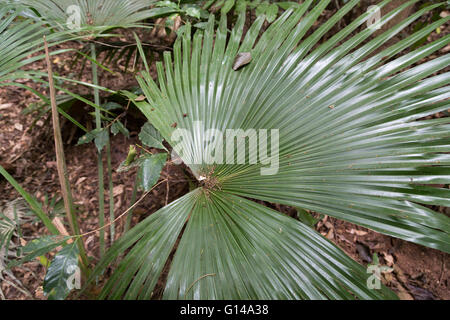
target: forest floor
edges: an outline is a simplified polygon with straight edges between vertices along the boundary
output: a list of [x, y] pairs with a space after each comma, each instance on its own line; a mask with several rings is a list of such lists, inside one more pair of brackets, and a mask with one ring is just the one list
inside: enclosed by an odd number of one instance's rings
[[[377, 253], [381, 264], [392, 268], [392, 272], [384, 274], [384, 282], [390, 287], [403, 299], [450, 299], [450, 274], [447, 270], [450, 266], [450, 255], [442, 252], [380, 234], [362, 227], [325, 216], [316, 225], [316, 230], [335, 243], [357, 262], [366, 265], [371, 262], [373, 254]], [[48, 113], [40, 117], [24, 111], [40, 101], [34, 95], [22, 89], [9, 87], [0, 89], [0, 163], [23, 187], [43, 203], [46, 198], [60, 197], [51, 125]], [[96, 167], [96, 149], [94, 144], [75, 145], [82, 132], [67, 121], [63, 121], [62, 126], [69, 177], [78, 210], [81, 231], [85, 233], [98, 228], [98, 198], [97, 189], [98, 179]], [[169, 163], [163, 170], [161, 178], [169, 180], [156, 188], [138, 205], [133, 214], [133, 225], [137, 223], [166, 204], [178, 198], [189, 191], [189, 184], [183, 179], [184, 174], [178, 166]], [[45, 299], [42, 288], [45, 269], [37, 260], [12, 269], [13, 274], [21, 283], [14, 286], [9, 283], [14, 279], [0, 282], [0, 288], [6, 299]], [[126, 157], [129, 145], [137, 143], [137, 136], [144, 120], [127, 114], [125, 124], [131, 133], [129, 139], [119, 134], [111, 139], [112, 167], [116, 169]], [[113, 170], [113, 179], [114, 211], [117, 216], [129, 207], [136, 172], [117, 172]], [[101, 85], [113, 89], [122, 89], [137, 85], [133, 73], [123, 73], [124, 66], [118, 66], [115, 75], [102, 72]], [[19, 197], [17, 192], [5, 181], [0, 178], [0, 208]], [[53, 64], [57, 74], [66, 75], [75, 71], [68, 66], [73, 57], [67, 54], [53, 58]], [[39, 223], [28, 223], [23, 226], [23, 238], [27, 241], [45, 233], [45, 228]], [[98, 231], [85, 239], [88, 255], [95, 259], [99, 256]], [[86, 107], [82, 106], [76, 115], [80, 121], [92, 121]], [[293, 208], [268, 203], [267, 205], [286, 214], [293, 216]], [[450, 32], [450, 26], [446, 25], [441, 30], [441, 35], [433, 34], [429, 37], [428, 42]], [[116, 238], [121, 235], [124, 219], [120, 219], [116, 226]], [[443, 214], [450, 215], [450, 208], [440, 207], [432, 207]], [[45, 63], [40, 62], [33, 65], [34, 69], [46, 71]], [[446, 47], [430, 58], [447, 53], [450, 49]], [[109, 212], [109, 199], [106, 193], [105, 212]], [[89, 72], [84, 71], [83, 80], [90, 81]], [[37, 87], [43, 94], [46, 88]], [[89, 93], [84, 89], [80, 89], [79, 93]], [[106, 231], [107, 244], [110, 235]], [[34, 83], [23, 82], [36, 87]], [[79, 71], [80, 66], [74, 68]]]

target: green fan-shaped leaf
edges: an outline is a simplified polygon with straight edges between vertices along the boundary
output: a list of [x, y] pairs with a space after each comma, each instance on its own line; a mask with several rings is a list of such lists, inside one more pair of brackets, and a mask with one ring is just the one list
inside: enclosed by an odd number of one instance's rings
[[168, 299], [352, 299], [396, 298], [394, 294], [385, 288], [379, 291], [369, 289], [366, 283], [369, 276], [364, 268], [356, 263], [334, 245], [316, 232], [291, 218], [251, 201], [219, 192], [213, 192], [199, 200], [192, 213], [171, 266], [164, 295]]
[[[10, 5], [0, 1], [0, 57], [0, 85], [5, 85], [4, 82], [26, 77], [20, 69], [33, 62], [43, 58], [42, 54], [35, 54], [43, 49], [43, 37], [46, 36], [50, 47], [60, 43], [62, 37], [71, 38], [65, 33], [58, 33], [50, 34], [48, 27], [42, 23], [36, 23], [29, 19], [19, 19], [24, 7], [16, 5]], [[69, 51], [69, 49], [64, 49], [60, 50], [54, 50], [51, 54], [53, 55]]]
[[[257, 19], [242, 39], [244, 16], [240, 16], [227, 41], [226, 19], [223, 15], [216, 32], [212, 16], [205, 31], [197, 31], [192, 40], [188, 32], [175, 44], [173, 54], [165, 53], [164, 62], [158, 65], [158, 86], [147, 74], [138, 80], [149, 102], [139, 107], [171, 146], [177, 145], [171, 134], [182, 128], [193, 134], [189, 152], [181, 157], [198, 177], [210, 172], [219, 180], [223, 191], [247, 197], [304, 208], [361, 225], [379, 232], [441, 250], [450, 252], [450, 219], [421, 205], [449, 205], [450, 190], [429, 185], [449, 183], [449, 125], [446, 119], [420, 120], [425, 116], [448, 109], [450, 73], [433, 74], [448, 66], [450, 54], [416, 65], [422, 59], [450, 43], [450, 36], [446, 36], [404, 55], [395, 56], [427, 33], [448, 21], [450, 17], [443, 18], [378, 53], [371, 54], [406, 27], [440, 4], [431, 5], [417, 11], [390, 29], [375, 37], [375, 29], [367, 28], [346, 40], [352, 32], [365, 25], [371, 13], [365, 13], [325, 42], [316, 47], [316, 43], [348, 12], [357, 4], [357, 0], [349, 2], [307, 38], [306, 33], [330, 1], [321, 1], [310, 9], [311, 1], [306, 1], [296, 10], [287, 10], [257, 39], [263, 19]], [[189, 156], [205, 154], [205, 145], [198, 126], [199, 120], [205, 130], [213, 128], [224, 132], [228, 129], [279, 130], [279, 147], [272, 163], [273, 175], [264, 175], [272, 164], [208, 164], [204, 161], [189, 165]], [[239, 52], [251, 52], [252, 62], [237, 72], [230, 67]], [[410, 1], [382, 17], [380, 24], [387, 23], [406, 7], [417, 1]], [[382, 8], [389, 0], [378, 4]]]
[[[122, 1], [92, 0], [88, 1], [82, 0], [25, 0], [20, 2], [34, 10], [32, 11], [38, 13], [37, 18], [43, 19], [53, 27], [57, 27], [62, 30], [73, 30], [74, 32], [99, 31], [114, 27], [123, 27], [130, 26], [145, 19], [160, 15], [160, 13], [150, 8], [157, 0], [134, 0]], [[34, 15], [30, 12], [30, 16]]]
[[[266, 17], [259, 16], [244, 35], [245, 13], [239, 16], [230, 33], [226, 16], [222, 15], [216, 30], [213, 15], [204, 30], [197, 30], [192, 37], [189, 23], [175, 44], [172, 53], [165, 52], [163, 62], [157, 64], [158, 83], [145, 71], [138, 80], [147, 99], [136, 104], [162, 136], [175, 149], [180, 145], [185, 152], [177, 153], [198, 179], [199, 188], [155, 213], [131, 230], [111, 248], [92, 276], [97, 276], [119, 255], [130, 249], [104, 288], [100, 298], [151, 298], [158, 278], [182, 229], [186, 225], [170, 266], [163, 297], [169, 299], [375, 299], [396, 297], [387, 289], [369, 290], [366, 270], [348, 257], [342, 251], [305, 224], [248, 200], [254, 199], [300, 207], [361, 225], [382, 233], [444, 251], [450, 252], [450, 218], [429, 209], [424, 205], [449, 205], [450, 190], [431, 185], [450, 183], [449, 128], [448, 119], [422, 120], [426, 116], [448, 109], [450, 73], [440, 71], [450, 64], [450, 54], [420, 64], [422, 59], [450, 44], [449, 35], [402, 55], [402, 52], [434, 29], [449, 21], [450, 17], [442, 18], [384, 50], [376, 51], [403, 29], [440, 4], [427, 5], [380, 35], [366, 25], [372, 13], [366, 12], [326, 41], [318, 43], [360, 1], [351, 0], [312, 33], [307, 33], [330, 2], [307, 0], [294, 9], [287, 9], [264, 33], [259, 33]], [[236, 149], [250, 145], [242, 163], [232, 154], [228, 160], [210, 162], [208, 146], [214, 146], [216, 159], [220, 159], [220, 139], [211, 140], [205, 131], [210, 129], [223, 133], [230, 129], [239, 130]], [[258, 134], [264, 129], [268, 143], [265, 151], [246, 141], [252, 130]], [[390, 22], [404, 9], [418, 1], [412, 0], [383, 15], [380, 25]], [[237, 54], [251, 53], [252, 62], [237, 71], [232, 68]], [[385, 0], [378, 4], [381, 8], [391, 1]]]

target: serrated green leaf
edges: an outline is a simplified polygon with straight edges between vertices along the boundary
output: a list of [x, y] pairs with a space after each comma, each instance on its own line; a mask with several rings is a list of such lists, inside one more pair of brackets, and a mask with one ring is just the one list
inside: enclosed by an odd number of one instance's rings
[[[172, 202], [163, 208], [152, 214], [130, 230], [115, 243], [97, 265], [87, 282], [85, 287], [103, 273], [105, 269], [111, 262], [115, 261], [117, 256], [122, 254], [129, 249], [131, 255], [122, 260], [114, 273], [105, 285], [99, 298], [120, 299], [126, 290], [126, 299], [149, 298], [170, 253], [192, 209], [195, 200], [198, 196], [199, 189], [186, 195]], [[143, 287], [142, 280], [146, 280]]]
[[43, 289], [49, 300], [64, 300], [71, 291], [70, 284], [71, 279], [75, 274], [78, 267], [78, 260], [79, 250], [75, 240], [74, 242], [66, 246], [55, 256], [48, 269], [44, 280]]
[[164, 166], [167, 159], [167, 153], [159, 153], [157, 154], [144, 156], [140, 165], [138, 173], [139, 177], [139, 182], [140, 186], [144, 191], [148, 191], [155, 185], [159, 178], [162, 170]]

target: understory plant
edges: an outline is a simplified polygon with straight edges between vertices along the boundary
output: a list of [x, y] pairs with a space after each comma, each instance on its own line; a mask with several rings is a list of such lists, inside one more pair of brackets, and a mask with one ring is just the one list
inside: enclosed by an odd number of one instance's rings
[[[450, 34], [404, 53], [410, 47], [448, 21], [450, 17], [440, 18], [390, 46], [384, 46], [422, 16], [443, 5], [439, 3], [424, 6], [388, 30], [377, 32], [379, 28], [395, 18], [400, 12], [419, 1], [412, 0], [383, 15], [374, 28], [369, 22], [373, 20], [373, 11], [366, 12], [325, 41], [321, 41], [339, 21], [359, 4], [359, 0], [350, 0], [323, 24], [315, 29], [316, 22], [330, 2], [309, 0], [290, 6], [264, 31], [269, 6], [247, 29], [245, 9], [231, 22], [226, 14], [235, 1], [220, 2], [225, 8], [218, 19], [212, 14], [204, 27], [193, 30], [189, 22], [182, 28], [171, 52], [164, 52], [163, 61], [156, 63], [157, 77], [153, 78], [138, 39], [138, 46], [145, 68], [137, 78], [143, 95], [122, 91], [149, 120], [140, 133], [143, 144], [161, 152], [138, 157], [133, 147], [119, 170], [139, 166], [140, 186], [146, 191], [141, 198], [149, 195], [170, 152], [171, 165], [181, 164], [197, 184], [190, 192], [147, 217], [125, 233], [109, 248], [88, 276], [84, 289], [93, 286], [110, 267], [113, 271], [102, 288], [99, 299], [160, 299], [155, 288], [165, 272], [162, 299], [395, 299], [396, 295], [383, 284], [378, 290], [367, 285], [367, 269], [353, 260], [334, 244], [311, 228], [311, 211], [359, 225], [380, 233], [450, 253], [450, 218], [430, 209], [430, 205], [450, 206], [450, 190], [436, 185], [448, 185], [450, 180], [449, 118], [424, 118], [449, 108], [449, 73], [442, 70], [450, 64], [450, 54], [422, 61], [450, 43]], [[61, 252], [68, 262], [77, 265], [77, 244], [85, 235], [72, 235], [73, 243], [66, 243], [69, 238], [44, 238], [38, 254], [65, 245]], [[32, 198], [0, 166], [0, 171], [22, 194], [51, 231], [55, 228]], [[295, 207], [305, 216], [300, 221], [264, 206], [263, 201]], [[223, 135], [228, 129], [238, 133], [231, 141], [232, 150], [248, 150], [243, 159], [229, 155]], [[259, 139], [270, 141], [262, 151]], [[100, 113], [97, 90], [94, 106]], [[391, 1], [385, 0], [377, 5], [381, 9]], [[25, 257], [28, 261], [37, 256], [35, 252]], [[266, 136], [255, 137], [255, 132], [265, 132]], [[100, 231], [108, 226], [101, 222]], [[92, 62], [97, 58], [93, 49]]]
[[[157, 66], [158, 76], [155, 82], [147, 69], [137, 78], [148, 101], [135, 101], [138, 107], [163, 137], [176, 151], [198, 180], [197, 188], [148, 217], [120, 238], [97, 265], [91, 277], [96, 277], [121, 254], [126, 254], [104, 286], [100, 298], [148, 299], [153, 297], [156, 284], [171, 254], [175, 250], [164, 288], [163, 299], [363, 299], [395, 298], [394, 294], [383, 286], [380, 290], [368, 289], [366, 270], [329, 241], [301, 222], [272, 210], [253, 200], [259, 200], [303, 208], [360, 225], [384, 234], [450, 253], [450, 218], [429, 209], [427, 205], [449, 206], [450, 190], [430, 185], [449, 183], [449, 127], [447, 118], [423, 120], [426, 116], [448, 109], [450, 73], [438, 73], [450, 63], [450, 54], [422, 63], [422, 59], [449, 44], [450, 37], [446, 36], [405, 54], [401, 52], [450, 19], [442, 18], [391, 46], [378, 50], [385, 43], [439, 3], [422, 8], [390, 29], [372, 37], [377, 29], [365, 26], [372, 12], [363, 14], [322, 44], [318, 41], [360, 1], [350, 1], [315, 31], [306, 35], [330, 1], [321, 1], [313, 7], [311, 0], [285, 12], [264, 32], [260, 32], [265, 17], [258, 18], [244, 34], [245, 17], [242, 13], [229, 34], [227, 28], [227, 17], [222, 15], [217, 29], [212, 15], [204, 32], [198, 29], [192, 38], [189, 27]], [[279, 169], [274, 175], [261, 174], [268, 164], [234, 164], [206, 161], [204, 155], [220, 158], [222, 152], [221, 135], [204, 134], [209, 128], [223, 132], [229, 129], [241, 130], [245, 137], [250, 129], [279, 130]], [[378, 23], [382, 26], [415, 1], [409, 1], [383, 16]], [[246, 146], [246, 139], [236, 139], [237, 148]], [[246, 56], [240, 69], [234, 64]], [[190, 136], [177, 134], [182, 127]], [[383, 7], [390, 1], [383, 1], [377, 5]]]

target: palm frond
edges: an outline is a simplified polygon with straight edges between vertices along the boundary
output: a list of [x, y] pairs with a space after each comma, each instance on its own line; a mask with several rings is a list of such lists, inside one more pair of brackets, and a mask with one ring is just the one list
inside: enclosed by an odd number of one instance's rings
[[[23, 11], [24, 7], [16, 5], [6, 5], [0, 2], [0, 55], [2, 58], [0, 61], [0, 84], [22, 77], [27, 77], [25, 72], [20, 69], [43, 58], [42, 54], [38, 54], [43, 48], [43, 37], [46, 36], [50, 46], [54, 46], [68, 38], [68, 34], [63, 32], [61, 33], [50, 33], [50, 29], [45, 25], [29, 19], [22, 19]], [[63, 53], [70, 50], [67, 49], [53, 51], [52, 55]]]
[[25, 0], [20, 3], [31, 8], [33, 12], [37, 13], [35, 17], [41, 19], [53, 27], [57, 27], [61, 30], [68, 30], [68, 22], [73, 22], [70, 17], [79, 18], [77, 29], [86, 30], [93, 28], [101, 28], [122, 27], [129, 26], [146, 19], [153, 17], [158, 16], [158, 12], [149, 7], [157, 1], [153, 0], [137, 0], [119, 1], [97, 0], [92, 1], [82, 0]]
[[[197, 30], [192, 39], [189, 26], [175, 44], [173, 53], [165, 52], [164, 63], [157, 63], [158, 83], [154, 82], [147, 69], [138, 80], [148, 100], [135, 103], [173, 148], [180, 143], [173, 133], [182, 128], [193, 134], [189, 143], [183, 141], [181, 157], [201, 182], [198, 189], [152, 215], [127, 233], [102, 260], [93, 276], [97, 275], [121, 253], [131, 248], [103, 290], [101, 298], [150, 298], [169, 252], [176, 240], [181, 236], [165, 285], [164, 299], [262, 299], [273, 298], [310, 299], [393, 298], [392, 293], [385, 288], [379, 291], [367, 289], [365, 271], [335, 246], [302, 223], [255, 203], [247, 198], [301, 207], [364, 226], [383, 233], [450, 253], [450, 218], [426, 208], [428, 204], [449, 205], [449, 189], [432, 187], [433, 183], [448, 184], [450, 180], [449, 131], [448, 119], [421, 120], [425, 116], [448, 109], [450, 73], [441, 72], [450, 62], [448, 54], [421, 64], [420, 60], [450, 43], [449, 35], [406, 54], [400, 53], [432, 30], [448, 21], [450, 17], [443, 18], [380, 52], [375, 51], [422, 15], [440, 4], [428, 6], [416, 12], [389, 30], [374, 37], [375, 29], [363, 27], [372, 14], [367, 12], [319, 46], [318, 41], [360, 1], [350, 1], [308, 37], [307, 33], [330, 1], [324, 0], [313, 6], [310, 0], [293, 10], [287, 10], [260, 36], [264, 17], [259, 17], [244, 35], [245, 16], [241, 14], [229, 35], [226, 16], [222, 15], [218, 29], [214, 31], [214, 16], [210, 17], [206, 31]], [[204, 132], [209, 129], [224, 131], [230, 129], [279, 130], [279, 149], [270, 152], [278, 161], [275, 174], [267, 175], [268, 164], [208, 164], [202, 156], [206, 153]], [[233, 64], [238, 53], [251, 54], [251, 62], [235, 72]], [[418, 2], [413, 0], [385, 15], [380, 23], [385, 24], [408, 6]], [[245, 149], [246, 141], [237, 139], [237, 143]], [[246, 158], [257, 155], [251, 147]], [[213, 150], [224, 148], [216, 141]], [[180, 235], [187, 218], [185, 231]], [[276, 139], [268, 147], [276, 146]], [[385, 7], [387, 0], [378, 4]], [[192, 163], [192, 158], [203, 161]]]

